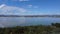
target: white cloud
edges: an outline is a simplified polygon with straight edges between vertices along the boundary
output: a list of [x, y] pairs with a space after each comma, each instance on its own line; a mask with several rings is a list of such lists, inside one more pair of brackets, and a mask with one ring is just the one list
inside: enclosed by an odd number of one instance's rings
[[32, 6], [34, 5], [27, 5], [31, 7]]
[[14, 14], [18, 15], [22, 14], [27, 11], [26, 9], [17, 7], [9, 6], [8, 6], [4, 4], [3, 3], [0, 7], [0, 14], [9, 14], [7, 15], [11, 14], [9, 15]]
[[36, 6], [30, 4], [30, 5], [27, 6], [30, 8], [38, 8], [38, 6]]
[[18, 0], [21, 1], [30, 1], [28, 0]]
[[32, 8], [33, 5], [28, 5], [29, 8]]
[[2, 4], [0, 7], [0, 9], [4, 7], [5, 5], [6, 4]]
[[[20, 1], [20, 2], [31, 1], [29, 0], [10, 0], [11, 1]], [[5, 0], [5, 1], [9, 1], [9, 0]]]

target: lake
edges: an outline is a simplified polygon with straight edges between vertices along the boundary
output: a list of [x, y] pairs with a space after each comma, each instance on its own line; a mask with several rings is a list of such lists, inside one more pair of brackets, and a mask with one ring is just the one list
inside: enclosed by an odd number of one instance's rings
[[24, 26], [37, 25], [42, 25], [40, 24], [45, 25], [51, 25], [49, 24], [54, 23], [58, 22], [59, 23], [60, 22], [60, 18], [56, 18], [48, 17], [0, 17], [0, 27], [6, 27], [19, 26]]

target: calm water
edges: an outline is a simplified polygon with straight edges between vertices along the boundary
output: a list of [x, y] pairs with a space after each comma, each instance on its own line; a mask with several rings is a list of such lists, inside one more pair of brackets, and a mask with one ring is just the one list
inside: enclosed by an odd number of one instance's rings
[[32, 25], [40, 25], [38, 24], [46, 25], [50, 25], [51, 23], [60, 22], [60, 18], [56, 18], [46, 17], [0, 17], [0, 27], [4, 27], [5, 25], [5, 27], [10, 26], [8, 27], [15, 26], [24, 26], [29, 25], [27, 26]]

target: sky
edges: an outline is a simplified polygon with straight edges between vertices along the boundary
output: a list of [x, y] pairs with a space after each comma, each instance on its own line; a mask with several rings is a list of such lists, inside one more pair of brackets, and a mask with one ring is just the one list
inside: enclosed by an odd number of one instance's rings
[[60, 0], [0, 0], [0, 15], [4, 14], [5, 15], [60, 15]]

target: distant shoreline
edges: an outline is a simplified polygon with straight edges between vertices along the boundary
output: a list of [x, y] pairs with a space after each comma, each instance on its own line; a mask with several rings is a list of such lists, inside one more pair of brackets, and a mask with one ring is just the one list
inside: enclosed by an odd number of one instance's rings
[[0, 17], [60, 17], [60, 15], [0, 15]]

